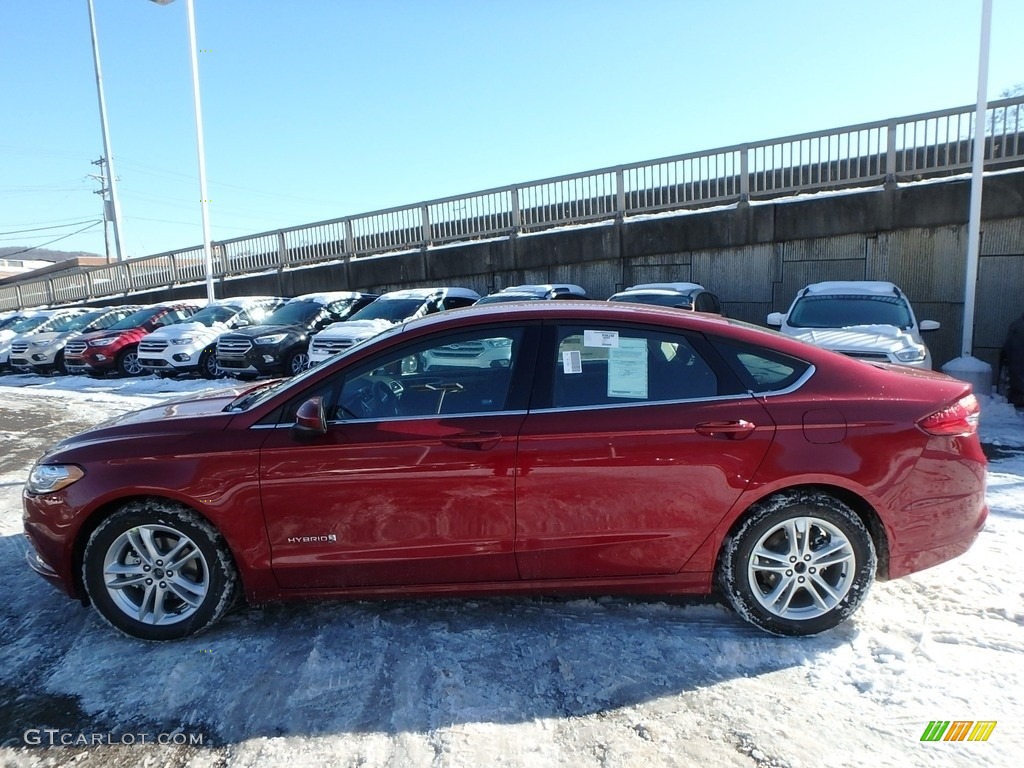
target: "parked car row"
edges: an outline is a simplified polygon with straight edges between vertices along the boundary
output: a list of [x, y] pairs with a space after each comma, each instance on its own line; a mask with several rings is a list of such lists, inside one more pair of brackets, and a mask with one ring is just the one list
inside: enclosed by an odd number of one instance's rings
[[[585, 289], [573, 284], [513, 285], [484, 297], [469, 289], [447, 286], [399, 290], [381, 295], [358, 292], [322, 292], [287, 298], [263, 296], [234, 298], [211, 302], [180, 301], [148, 306], [37, 310], [0, 317], [0, 371], [7, 367], [23, 372], [135, 376], [149, 373], [164, 376], [195, 374], [209, 378], [227, 375], [241, 379], [294, 375], [374, 336], [391, 326], [438, 312], [480, 304], [549, 300], [587, 300]], [[918, 321], [906, 297], [895, 284], [879, 281], [820, 282], [801, 289], [787, 313], [771, 313], [766, 321], [786, 335], [857, 358], [931, 369], [932, 360], [920, 332], [938, 329], [937, 321]], [[720, 298], [695, 282], [664, 282], [635, 285], [613, 295], [607, 301], [655, 305], [722, 315]], [[461, 357], [466, 365], [503, 364], [508, 360], [492, 350], [451, 350], [450, 358]], [[430, 365], [432, 361], [419, 358], [414, 365]]]

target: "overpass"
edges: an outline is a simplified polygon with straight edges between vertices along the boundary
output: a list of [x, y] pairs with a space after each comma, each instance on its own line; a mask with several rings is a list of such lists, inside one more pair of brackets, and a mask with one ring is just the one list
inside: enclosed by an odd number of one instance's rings
[[[429, 283], [460, 284], [483, 291], [523, 282], [576, 282], [600, 299], [627, 284], [658, 280], [694, 280], [719, 293], [730, 316], [761, 324], [769, 311], [786, 309], [796, 290], [808, 282], [827, 279], [889, 279], [903, 286], [922, 318], [939, 320], [944, 326], [928, 338], [938, 364], [958, 355], [962, 319], [971, 136], [974, 106], [951, 109], [646, 161], [481, 191], [215, 242], [213, 271], [221, 296], [262, 293], [289, 295], [324, 289], [386, 290]], [[989, 103], [985, 128], [985, 186], [975, 354], [993, 364], [1007, 324], [1024, 310], [1024, 96]], [[103, 266], [0, 281], [0, 309], [83, 302], [153, 301], [204, 295], [205, 257], [200, 245]]]

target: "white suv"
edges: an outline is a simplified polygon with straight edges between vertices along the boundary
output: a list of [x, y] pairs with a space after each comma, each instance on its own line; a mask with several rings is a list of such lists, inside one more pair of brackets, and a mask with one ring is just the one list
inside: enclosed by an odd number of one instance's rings
[[[62, 308], [35, 311], [18, 321], [6, 327], [0, 334], [0, 370], [11, 367], [21, 371], [31, 370], [27, 361], [21, 355], [28, 347], [32, 336], [48, 332], [63, 321], [85, 313], [87, 310], [83, 308]], [[18, 353], [12, 352], [17, 345]]]
[[140, 339], [138, 349], [139, 363], [148, 372], [166, 376], [195, 372], [208, 379], [217, 378], [219, 374], [216, 357], [217, 340], [228, 331], [262, 322], [264, 318], [285, 303], [285, 299], [277, 297], [239, 297], [212, 302], [185, 321], [159, 328]]
[[450, 287], [407, 289], [384, 294], [345, 321], [332, 324], [314, 336], [309, 347], [309, 362], [311, 366], [322, 363], [331, 356], [379, 333], [395, 324], [441, 311], [470, 306], [480, 299], [479, 294], [469, 289]]
[[907, 298], [894, 283], [881, 281], [832, 281], [809, 285], [800, 291], [787, 313], [770, 313], [767, 318], [767, 324], [779, 327], [782, 333], [855, 358], [927, 369], [933, 368], [931, 355], [921, 336], [921, 332], [940, 328], [939, 322], [928, 320], [918, 322]]

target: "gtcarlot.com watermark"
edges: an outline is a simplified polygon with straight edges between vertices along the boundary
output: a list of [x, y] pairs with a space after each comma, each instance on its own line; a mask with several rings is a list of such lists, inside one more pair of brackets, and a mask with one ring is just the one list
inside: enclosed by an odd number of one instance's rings
[[42, 729], [28, 729], [23, 734], [23, 742], [29, 746], [58, 746], [81, 747], [122, 745], [127, 746], [145, 744], [188, 746], [203, 746], [203, 734], [177, 731], [166, 733], [128, 733], [72, 732], [59, 729], [44, 728]]

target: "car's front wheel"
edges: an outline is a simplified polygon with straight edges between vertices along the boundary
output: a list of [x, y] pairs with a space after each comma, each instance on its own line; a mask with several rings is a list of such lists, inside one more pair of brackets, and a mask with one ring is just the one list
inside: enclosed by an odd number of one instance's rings
[[128, 503], [98, 526], [89, 538], [83, 559], [83, 577], [86, 590], [95, 608], [113, 626], [128, 635], [147, 640], [172, 640], [199, 633], [215, 623], [234, 602], [238, 583], [237, 572], [223, 539], [211, 525], [191, 510], [169, 502], [150, 500]]
[[202, 353], [198, 365], [198, 370], [201, 377], [208, 379], [214, 379], [219, 378], [223, 375], [219, 369], [217, 364], [215, 350], [209, 349]]
[[293, 376], [298, 374], [305, 370], [309, 367], [309, 357], [306, 350], [298, 350], [290, 355], [286, 364], [286, 368], [288, 375]]
[[873, 541], [863, 522], [848, 505], [824, 493], [800, 492], [777, 495], [756, 506], [725, 540], [719, 560], [717, 578], [722, 591], [739, 615], [768, 632], [783, 635], [812, 635], [834, 627], [854, 613], [866, 596], [873, 581], [877, 562]]
[[133, 377], [140, 376], [145, 372], [139, 360], [137, 349], [133, 347], [122, 351], [117, 359], [116, 364], [118, 374], [123, 377]]

